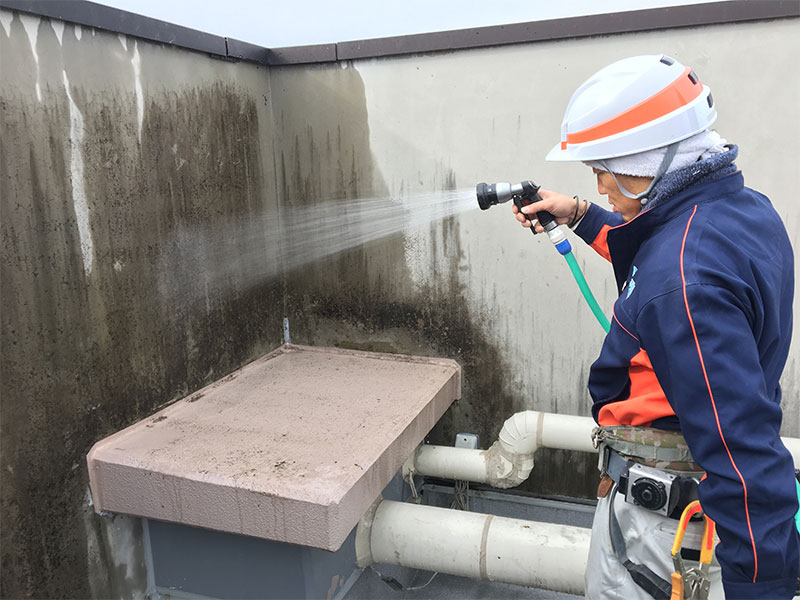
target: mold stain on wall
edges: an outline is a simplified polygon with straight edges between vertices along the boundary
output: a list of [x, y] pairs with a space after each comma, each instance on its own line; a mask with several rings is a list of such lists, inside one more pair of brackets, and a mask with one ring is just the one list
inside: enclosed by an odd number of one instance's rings
[[[432, 246], [431, 283], [420, 287], [407, 271], [404, 235], [395, 233], [271, 278], [257, 279], [236, 257], [277, 260], [272, 241], [253, 236], [247, 221], [332, 199], [351, 199], [385, 195], [388, 189], [371, 156], [364, 84], [352, 64], [276, 69], [268, 75], [255, 67], [218, 62], [200, 54], [125, 39], [100, 31], [38, 20], [34, 56], [28, 32], [16, 15], [0, 33], [2, 137], [0, 141], [3, 258], [0, 264], [0, 322], [5, 347], [0, 362], [2, 393], [2, 597], [102, 597], [135, 595], [143, 580], [141, 548], [124, 558], [112, 540], [122, 534], [137, 538], [136, 526], [98, 518], [88, 504], [85, 455], [94, 442], [150, 414], [162, 404], [189, 394], [278, 345], [283, 314], [290, 317], [294, 342], [456, 358], [463, 365], [463, 396], [431, 433], [431, 442], [451, 445], [457, 431], [479, 432], [485, 447], [493, 442], [505, 418], [531, 404], [508, 383], [514, 379], [496, 346], [487, 340], [491, 324], [466, 301], [459, 221], [451, 218], [430, 225], [427, 238]], [[584, 495], [594, 472], [593, 460], [571, 464], [578, 476], [564, 489], [564, 457], [539, 458], [532, 489]], [[199, 64], [215, 73], [212, 81], [190, 83]], [[452, 171], [437, 179], [444, 191], [458, 188]], [[165, 85], [176, 72], [189, 84]]]
[[[3, 78], [0, 88], [3, 134], [0, 138], [0, 195], [2, 199], [1, 327], [4, 344], [2, 356], [2, 590], [2, 597], [125, 597], [143, 580], [141, 550], [123, 566], [117, 564], [107, 529], [115, 524], [102, 522], [87, 505], [86, 453], [95, 441], [142, 418], [162, 404], [207, 384], [278, 345], [280, 338], [280, 284], [272, 280], [245, 286], [234, 271], [226, 295], [194, 302], [206, 266], [196, 260], [196, 248], [175, 242], [177, 229], [198, 224], [236, 222], [237, 218], [266, 210], [275, 187], [262, 166], [272, 158], [262, 156], [259, 120], [270, 117], [256, 96], [243, 89], [230, 74], [233, 66], [222, 62], [217, 83], [148, 92], [137, 98], [129, 53], [113, 34], [83, 31], [82, 40], [69, 24], [58, 37], [46, 18], [37, 27], [38, 72], [23, 23], [16, 15], [0, 36]], [[209, 58], [168, 48], [161, 50], [167, 63], [185, 69]], [[139, 139], [137, 102], [145, 101]]]
[[[462, 275], [465, 267], [458, 219], [449, 218], [430, 224], [427, 239], [432, 246], [429, 284], [421, 287], [413, 281], [404, 256], [406, 239], [398, 233], [286, 273], [286, 312], [292, 323], [292, 341], [305, 344], [453, 358], [462, 365], [463, 394], [431, 432], [430, 442], [452, 446], [456, 432], [478, 432], [485, 448], [493, 443], [505, 419], [517, 411], [532, 407], [532, 401], [513, 390], [513, 377], [498, 348], [487, 337], [492, 324], [470, 308]], [[275, 106], [280, 108], [280, 130], [285, 139], [280, 158], [283, 210], [306, 203], [316, 203], [329, 197], [352, 198], [386, 195], [388, 188], [370, 154], [368, 120], [363, 81], [354, 67], [325, 66], [302, 69], [289, 68], [273, 74], [273, 88], [292, 91], [274, 96]], [[521, 487], [528, 491], [593, 498], [597, 482], [596, 456], [554, 451], [539, 452], [536, 474]], [[440, 177], [442, 190], [459, 189], [452, 169]]]

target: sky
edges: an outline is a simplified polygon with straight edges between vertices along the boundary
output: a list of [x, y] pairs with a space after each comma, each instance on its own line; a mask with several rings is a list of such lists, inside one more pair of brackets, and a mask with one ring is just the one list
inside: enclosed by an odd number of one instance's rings
[[407, 0], [115, 0], [95, 0], [99, 3], [210, 33], [233, 38], [270, 48], [328, 43], [532, 21], [583, 15], [710, 2], [715, 0]]

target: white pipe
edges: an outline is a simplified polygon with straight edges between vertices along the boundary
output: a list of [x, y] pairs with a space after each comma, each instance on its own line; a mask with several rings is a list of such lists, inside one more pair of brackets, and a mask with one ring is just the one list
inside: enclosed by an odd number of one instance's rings
[[592, 434], [597, 425], [593, 418], [549, 413], [542, 413], [543, 421], [540, 446], [547, 448], [588, 452], [597, 452], [592, 439]]
[[416, 473], [434, 477], [484, 483], [488, 483], [487, 470], [487, 465], [484, 451], [446, 446], [424, 445], [419, 447], [413, 459], [413, 467]]
[[391, 564], [466, 577], [540, 588], [580, 595], [584, 594], [584, 574], [587, 564], [590, 533], [589, 529], [487, 515], [414, 504], [379, 499], [359, 523], [356, 538], [357, 564], [363, 568], [375, 563]]
[[594, 451], [592, 443], [592, 432], [596, 425], [591, 418], [530, 411], [524, 411], [515, 414], [505, 421], [497, 441], [487, 450], [478, 450], [426, 445], [421, 446], [404, 466], [404, 475], [411, 473], [441, 478], [457, 479], [488, 484], [498, 488], [507, 488], [516, 486], [527, 479], [534, 465], [534, 453], [540, 447], [587, 451]]
[[[534, 454], [539, 447], [586, 452], [597, 452], [592, 440], [592, 432], [597, 426], [593, 418], [532, 411], [524, 411], [515, 414], [505, 421], [497, 440], [488, 450], [475, 450], [442, 446], [422, 445], [409, 459], [404, 466], [404, 477], [411, 473], [446, 479], [455, 479], [488, 484], [498, 488], [514, 487], [526, 480], [534, 466]], [[782, 438], [783, 442], [792, 455], [796, 468], [800, 468], [800, 438]]]

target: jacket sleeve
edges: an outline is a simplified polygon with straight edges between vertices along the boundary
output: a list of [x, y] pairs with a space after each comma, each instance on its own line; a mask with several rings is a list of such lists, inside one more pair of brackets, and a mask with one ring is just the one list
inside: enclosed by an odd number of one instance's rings
[[592, 203], [578, 225], [575, 227], [574, 232], [595, 250], [599, 254], [607, 260], [611, 260], [606, 238], [609, 229], [615, 226], [623, 224], [623, 220], [621, 215], [604, 209]]
[[716, 550], [727, 598], [793, 598], [800, 557], [800, 541], [794, 520], [798, 505], [792, 457], [780, 440], [781, 410], [774, 390], [767, 390], [746, 306], [728, 289], [700, 282], [684, 286], [653, 299], [638, 312], [637, 323], [642, 347], [648, 352], [656, 375], [676, 415], [694, 458], [708, 474], [699, 487], [699, 499], [706, 514], [716, 522], [720, 541]]

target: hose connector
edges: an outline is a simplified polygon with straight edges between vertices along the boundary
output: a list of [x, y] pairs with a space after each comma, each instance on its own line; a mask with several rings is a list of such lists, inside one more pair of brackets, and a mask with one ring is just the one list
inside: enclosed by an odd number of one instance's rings
[[565, 255], [572, 251], [571, 245], [562, 226], [554, 226], [546, 230], [549, 238], [561, 255]]

